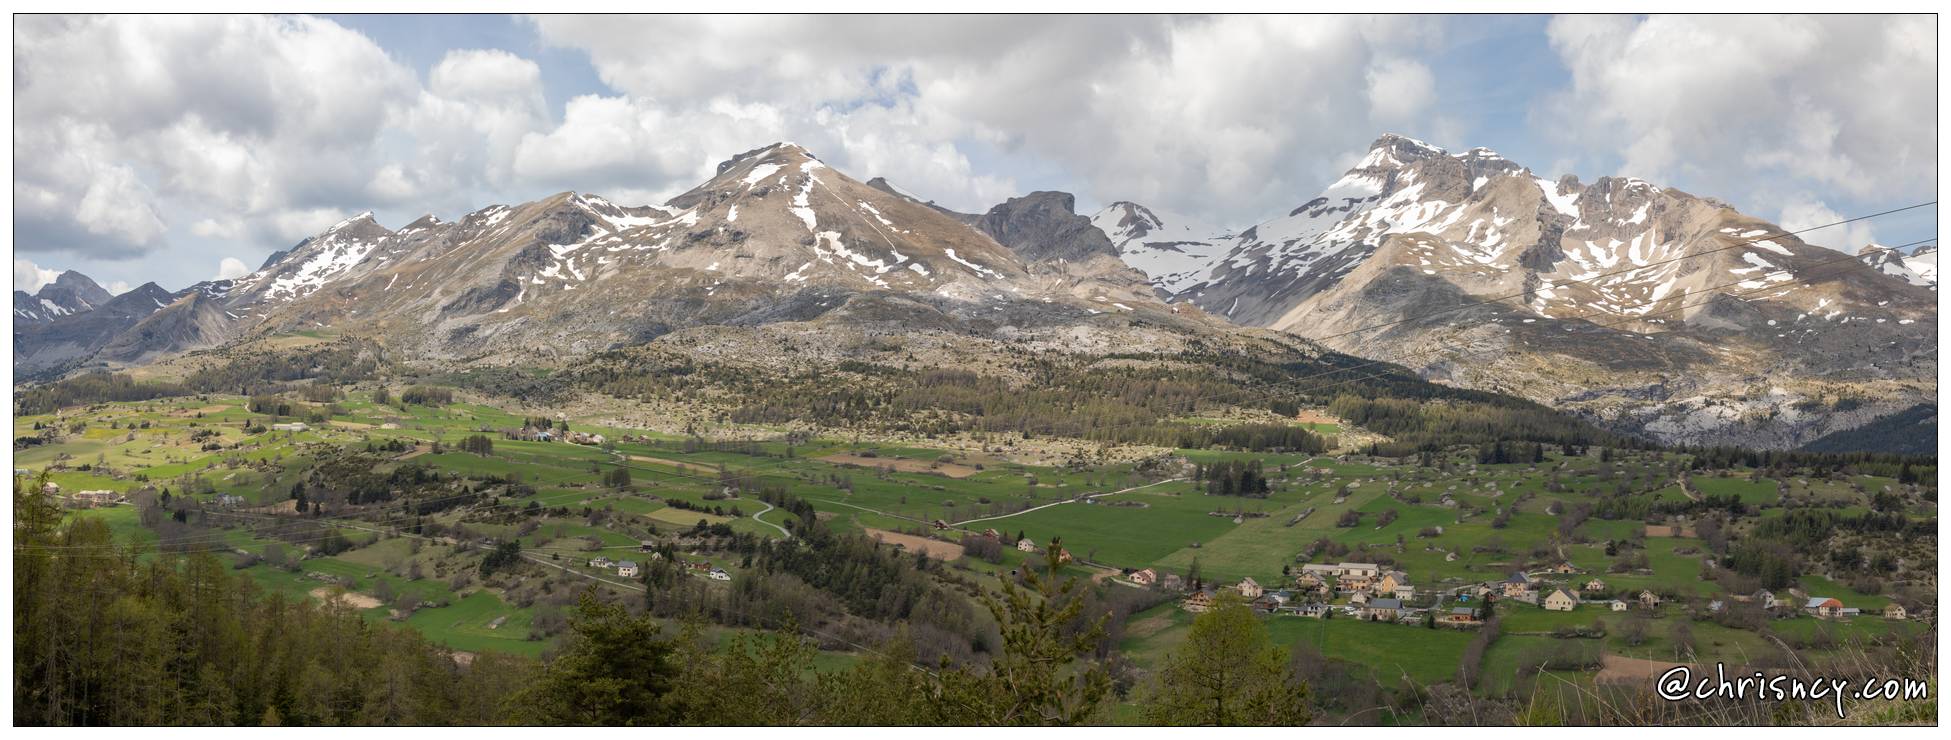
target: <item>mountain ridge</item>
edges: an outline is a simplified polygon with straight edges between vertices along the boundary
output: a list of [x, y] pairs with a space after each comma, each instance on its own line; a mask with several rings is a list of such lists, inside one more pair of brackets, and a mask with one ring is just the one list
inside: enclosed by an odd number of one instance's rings
[[[1935, 300], [1920, 274], [1934, 271], [1934, 259], [1860, 264], [1723, 203], [1629, 177], [1602, 177], [1588, 185], [1571, 176], [1549, 179], [1482, 147], [1455, 154], [1418, 140], [1389, 133], [1322, 193], [1287, 212], [1239, 231], [1159, 236], [1167, 222], [1140, 204], [1117, 202], [1094, 217], [1129, 264], [1146, 272], [1168, 303], [1189, 303], [1238, 323], [1292, 332], [1343, 351], [1409, 365], [1431, 379], [1520, 395], [1587, 414], [1612, 426], [1675, 443], [1796, 446], [1852, 420], [1851, 414], [1807, 412], [1827, 394], [1877, 390], [1873, 405], [1886, 413], [1935, 396], [1934, 361], [1923, 353], [1935, 323]], [[1765, 382], [1771, 374], [1794, 381], [1792, 390]], [[1750, 375], [1739, 368], [1756, 363], [1773, 371]]]

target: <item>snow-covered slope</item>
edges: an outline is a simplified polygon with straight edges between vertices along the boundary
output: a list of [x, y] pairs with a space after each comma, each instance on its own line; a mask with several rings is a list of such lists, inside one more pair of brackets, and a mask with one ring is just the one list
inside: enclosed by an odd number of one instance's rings
[[1107, 206], [1092, 216], [1091, 222], [1107, 235], [1127, 264], [1147, 275], [1160, 290], [1168, 294], [1209, 279], [1216, 259], [1233, 236], [1171, 215], [1165, 215], [1139, 204], [1128, 201], [1118, 201]]
[[1912, 285], [1925, 286], [1936, 289], [1937, 258], [1935, 245], [1921, 247], [1908, 254], [1876, 244], [1869, 244], [1859, 251], [1859, 256], [1868, 265], [1881, 272], [1904, 280]]

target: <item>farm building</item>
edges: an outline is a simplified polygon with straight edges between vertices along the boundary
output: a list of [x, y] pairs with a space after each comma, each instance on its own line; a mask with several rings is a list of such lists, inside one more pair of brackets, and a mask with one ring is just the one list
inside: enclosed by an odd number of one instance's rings
[[1527, 575], [1520, 572], [1516, 572], [1500, 583], [1503, 595], [1508, 598], [1522, 598], [1526, 594], [1532, 591], [1531, 583]]
[[1377, 594], [1391, 594], [1400, 586], [1409, 584], [1408, 574], [1398, 571], [1392, 571], [1384, 574], [1375, 584], [1373, 588]]
[[1330, 610], [1326, 604], [1316, 603], [1307, 603], [1287, 607], [1286, 612], [1296, 616], [1307, 617], [1320, 619]]
[[1637, 597], [1641, 606], [1650, 609], [1657, 607], [1661, 602], [1661, 598], [1656, 594], [1648, 590], [1643, 590]]
[[74, 508], [92, 508], [115, 505], [122, 500], [122, 495], [110, 490], [87, 490], [77, 492], [69, 496], [70, 505]]
[[1026, 537], [1016, 541], [1016, 549], [1022, 552], [1029, 553], [1035, 553], [1039, 551], [1033, 540]]
[[1845, 608], [1843, 602], [1837, 599], [1829, 597], [1810, 597], [1804, 607], [1805, 611], [1819, 618], [1826, 619], [1838, 618], [1844, 616]]
[[1571, 611], [1575, 609], [1579, 602], [1578, 598], [1564, 589], [1560, 588], [1554, 590], [1543, 599], [1542, 605], [1545, 609], [1555, 611]]
[[628, 578], [637, 576], [639, 572], [639, 567], [634, 561], [622, 561], [617, 564], [617, 575]]
[[1243, 598], [1250, 600], [1258, 598], [1264, 593], [1264, 589], [1255, 580], [1250, 577], [1245, 577], [1237, 584], [1236, 588]]
[[1400, 600], [1389, 598], [1385, 599], [1375, 599], [1369, 602], [1363, 609], [1364, 618], [1376, 621], [1392, 621], [1401, 613], [1402, 605]]
[[1616, 612], [1623, 612], [1627, 610], [1629, 605], [1626, 601], [1617, 599], [1615, 599], [1608, 603], [1610, 610]]
[[1213, 601], [1212, 596], [1204, 591], [1200, 591], [1189, 596], [1181, 602], [1181, 608], [1188, 612], [1195, 613], [1202, 613], [1207, 611], [1211, 608]]
[[1907, 611], [1900, 603], [1892, 602], [1884, 608], [1883, 613], [1884, 618], [1899, 621], [1907, 619]]
[[1439, 624], [1454, 626], [1462, 626], [1475, 625], [1480, 623], [1477, 617], [1476, 610], [1469, 607], [1455, 607], [1437, 618]]
[[1129, 578], [1132, 583], [1142, 586], [1151, 586], [1155, 584], [1158, 579], [1157, 573], [1154, 569], [1148, 568], [1132, 572]]
[[614, 565], [613, 561], [606, 557], [599, 557], [589, 560], [589, 567], [604, 569], [608, 569]]
[[1582, 590], [1588, 593], [1602, 593], [1608, 590], [1607, 584], [1601, 579], [1597, 578], [1589, 579], [1583, 586]]
[[286, 423], [277, 423], [270, 426], [273, 431], [300, 432], [308, 431], [308, 425], [302, 422], [290, 422]]

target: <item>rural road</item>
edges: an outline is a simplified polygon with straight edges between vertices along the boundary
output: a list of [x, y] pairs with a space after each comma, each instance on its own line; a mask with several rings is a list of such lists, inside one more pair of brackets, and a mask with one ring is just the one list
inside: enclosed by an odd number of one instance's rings
[[788, 539], [792, 539], [793, 535], [787, 529], [780, 525], [768, 522], [760, 518], [762, 514], [769, 512], [775, 508], [770, 503], [761, 502], [766, 508], [750, 515], [750, 518], [761, 523], [774, 528], [781, 532]]
[[1086, 495], [1080, 498], [1063, 500], [1027, 509], [1009, 514], [968, 520], [953, 523], [949, 526], [959, 527], [975, 523], [1004, 519], [1064, 504], [1076, 502], [1080, 500], [1092, 500], [1102, 497], [1125, 493], [1168, 483], [1185, 480], [1184, 478], [1171, 478], [1140, 486], [1133, 487], [1111, 492]]

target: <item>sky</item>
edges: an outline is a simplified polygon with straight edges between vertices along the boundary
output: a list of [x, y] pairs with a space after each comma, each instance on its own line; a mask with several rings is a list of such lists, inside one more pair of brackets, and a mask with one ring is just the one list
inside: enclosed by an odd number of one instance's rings
[[[1194, 223], [1241, 229], [1307, 202], [1388, 131], [1459, 151], [1483, 145], [1548, 177], [1626, 175], [1722, 200], [1793, 230], [1934, 199], [1936, 171], [1936, 20], [1929, 16], [1315, 16], [901, 17], [895, 16], [553, 17], [393, 16], [17, 16], [15, 24], [15, 289], [31, 290], [74, 268], [118, 292], [151, 280], [169, 289], [255, 271], [268, 255], [363, 210], [395, 228], [429, 212], [448, 220], [489, 205], [521, 203], [570, 189], [632, 204], [664, 201], [707, 179], [721, 160], [778, 141], [795, 141], [856, 179], [878, 176], [951, 208], [973, 212], [1035, 189], [1075, 192], [1081, 213], [1124, 199]], [[1806, 241], [1845, 250], [1935, 237], [1934, 208], [1806, 234]]]

